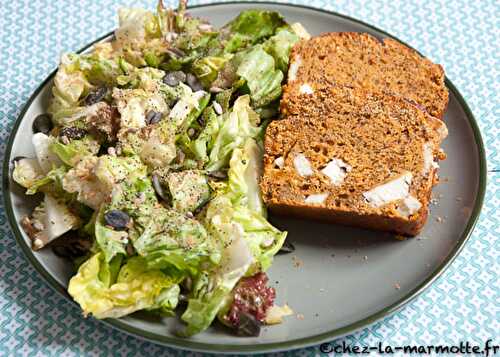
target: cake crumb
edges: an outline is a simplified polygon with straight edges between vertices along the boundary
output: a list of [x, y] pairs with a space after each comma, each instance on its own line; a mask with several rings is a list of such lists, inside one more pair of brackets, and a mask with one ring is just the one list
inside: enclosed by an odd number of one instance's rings
[[299, 313], [299, 314], [296, 315], [297, 319], [302, 320], [304, 319], [304, 315]]
[[399, 283], [395, 283], [394, 286], [394, 287], [396, 290], [400, 290], [401, 287]]
[[462, 214], [466, 216], [470, 215], [472, 210], [470, 209], [472, 208], [467, 207], [463, 207], [461, 210]]
[[439, 215], [437, 218], [436, 216], [436, 221], [439, 223], [441, 223], [445, 220], [441, 217]]
[[303, 265], [303, 261], [298, 258], [295, 256], [293, 256], [292, 259], [294, 267], [298, 268], [302, 266]]
[[394, 237], [398, 240], [402, 241], [406, 240], [406, 237], [402, 235], [397, 235]]

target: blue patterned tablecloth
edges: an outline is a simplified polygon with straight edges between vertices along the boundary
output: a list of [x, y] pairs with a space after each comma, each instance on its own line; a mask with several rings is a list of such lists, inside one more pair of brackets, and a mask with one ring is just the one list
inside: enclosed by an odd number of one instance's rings
[[[481, 344], [490, 337], [499, 342], [500, 334], [500, 134], [499, 74], [500, 64], [500, 2], [494, 1], [440, 0], [385, 1], [343, 0], [333, 1], [301, 0], [296, 2], [339, 12], [357, 18], [386, 30], [416, 48], [436, 62], [444, 65], [447, 74], [465, 97], [479, 123], [487, 149], [488, 165], [488, 187], [482, 215], [470, 240], [461, 254], [441, 278], [423, 294], [396, 314], [344, 339], [348, 343], [375, 345], [380, 341], [385, 345], [414, 344], [418, 345], [455, 344], [461, 340]], [[187, 353], [146, 342], [116, 331], [90, 319], [82, 320], [80, 311], [50, 289], [23, 256], [12, 235], [2, 208], [0, 208], [0, 355], [128, 355], [132, 356], [183, 355]], [[21, 108], [35, 88], [56, 67], [60, 53], [77, 49], [115, 27], [117, 9], [120, 5], [154, 7], [153, 1], [111, 0], [83, 0], [79, 1], [47, 0], [0, 0], [0, 150], [2, 158], [11, 127]], [[286, 353], [291, 356], [320, 355], [318, 347]]]

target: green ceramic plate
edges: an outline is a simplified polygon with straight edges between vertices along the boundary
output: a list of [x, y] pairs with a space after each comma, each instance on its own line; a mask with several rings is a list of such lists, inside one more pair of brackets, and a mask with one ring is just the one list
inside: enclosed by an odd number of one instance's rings
[[[277, 291], [277, 303], [287, 302], [299, 317], [291, 316], [281, 325], [265, 328], [259, 338], [244, 338], [232, 336], [220, 327], [215, 327], [190, 339], [177, 338], [172, 332], [178, 322], [173, 319], [160, 320], [139, 314], [124, 318], [105, 320], [107, 324], [134, 335], [165, 345], [196, 351], [246, 353], [287, 350], [316, 344], [354, 332], [396, 311], [414, 298], [433, 282], [447, 267], [463, 248], [479, 215], [485, 190], [486, 168], [484, 149], [477, 124], [463, 98], [448, 79], [446, 83], [450, 91], [450, 103], [445, 119], [449, 129], [449, 136], [443, 144], [449, 158], [441, 164], [440, 176], [448, 180], [435, 188], [433, 196], [438, 197], [438, 204], [431, 206], [431, 214], [421, 237], [398, 242], [388, 235], [333, 225], [279, 218], [271, 218], [276, 225], [289, 231], [289, 238], [298, 248], [294, 255], [278, 256], [269, 273], [271, 280]], [[24, 215], [29, 213], [36, 202], [9, 180], [10, 161], [17, 155], [33, 156], [31, 144], [31, 122], [37, 114], [44, 112], [49, 98], [53, 75], [52, 73], [34, 93], [22, 111], [15, 125], [7, 148], [4, 169], [4, 194], [7, 213], [16, 238], [29, 260], [41, 274], [48, 284], [68, 298], [66, 287], [72, 272], [70, 265], [48, 251], [32, 252], [29, 246], [29, 240], [17, 224]], [[305, 7], [268, 3], [240, 3], [195, 6], [191, 10], [193, 15], [206, 17], [217, 25], [221, 25], [245, 9], [256, 7], [279, 11], [291, 22], [299, 21], [314, 35], [324, 32], [339, 31], [367, 32], [378, 37], [391, 37], [389, 34], [356, 20], [337, 14]], [[437, 217], [443, 218], [442, 222], [437, 222]]]

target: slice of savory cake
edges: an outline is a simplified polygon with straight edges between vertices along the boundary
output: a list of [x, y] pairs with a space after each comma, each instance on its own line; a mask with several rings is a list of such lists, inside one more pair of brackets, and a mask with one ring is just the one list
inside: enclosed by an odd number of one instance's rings
[[265, 139], [264, 170], [261, 185], [264, 200], [270, 209], [277, 213], [327, 220], [337, 223], [393, 232], [406, 235], [417, 235], [426, 221], [432, 186], [437, 180], [436, 171], [437, 161], [446, 157], [438, 146], [447, 134], [446, 125], [440, 120], [436, 119], [403, 98], [384, 93], [372, 93], [363, 89], [343, 86], [322, 86], [314, 83], [305, 85], [297, 83], [288, 87], [289, 93], [296, 99], [287, 118], [271, 122], [267, 129]]
[[[444, 72], [442, 67], [421, 56], [415, 51], [392, 39], [385, 39], [381, 42], [370, 34], [360, 33], [338, 32], [325, 34], [296, 44], [292, 50], [288, 75], [288, 83], [292, 84], [297, 81], [304, 83], [317, 83], [341, 85], [364, 88], [370, 91], [379, 92], [384, 92], [401, 96], [416, 103], [432, 115], [442, 119], [448, 103], [448, 92], [444, 84]], [[287, 106], [288, 86], [284, 86], [283, 114], [286, 114]]]

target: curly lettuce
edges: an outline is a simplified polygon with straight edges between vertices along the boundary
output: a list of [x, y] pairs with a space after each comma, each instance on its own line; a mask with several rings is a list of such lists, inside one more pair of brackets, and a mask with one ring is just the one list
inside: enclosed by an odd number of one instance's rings
[[74, 166], [82, 159], [86, 156], [96, 155], [99, 151], [100, 145], [98, 141], [92, 137], [87, 134], [84, 138], [76, 140], [72, 140], [68, 144], [64, 144], [59, 141], [55, 141], [51, 143], [50, 148], [51, 151], [56, 154], [63, 163], [69, 166]]
[[[149, 309], [159, 309], [172, 311], [177, 306], [179, 290], [177, 278], [168, 275], [159, 270], [150, 269], [141, 257], [130, 258], [119, 270], [118, 275], [111, 272], [118, 269], [113, 262], [107, 262], [101, 252], [95, 254], [80, 266], [78, 272], [69, 282], [68, 291], [75, 301], [79, 303], [85, 316], [90, 314], [99, 319], [108, 318], [118, 318], [140, 310]], [[113, 280], [113, 275], [117, 276]]]
[[[239, 97], [235, 102], [231, 111], [222, 115], [225, 117], [221, 119], [220, 127], [215, 136], [209, 132], [202, 137], [208, 139], [212, 138], [213, 142], [199, 143], [199, 145], [207, 145], [211, 148], [206, 167], [208, 171], [218, 170], [227, 166], [234, 149], [243, 146], [247, 138], [254, 138], [258, 136], [261, 130], [258, 126], [260, 119], [258, 115], [250, 106], [250, 98], [247, 94]], [[206, 126], [206, 131], [213, 130], [213, 126], [220, 124], [215, 122]], [[200, 147], [202, 153], [203, 147]]]
[[264, 208], [259, 193], [258, 179], [260, 174], [259, 162], [262, 154], [257, 144], [253, 139], [249, 138], [242, 147], [234, 149], [230, 162], [229, 181], [227, 185], [221, 185], [215, 197], [208, 205], [204, 220], [208, 233], [213, 236], [226, 247], [222, 253], [222, 260], [219, 266], [210, 271], [201, 272], [197, 275], [193, 289], [189, 297], [188, 306], [181, 318], [188, 326], [180, 333], [185, 336], [193, 335], [207, 328], [215, 318], [220, 310], [227, 304], [228, 298], [233, 288], [242, 277], [251, 275], [259, 271], [264, 271], [268, 269], [272, 262], [273, 257], [281, 247], [286, 237], [286, 232], [281, 232], [266, 220]]

